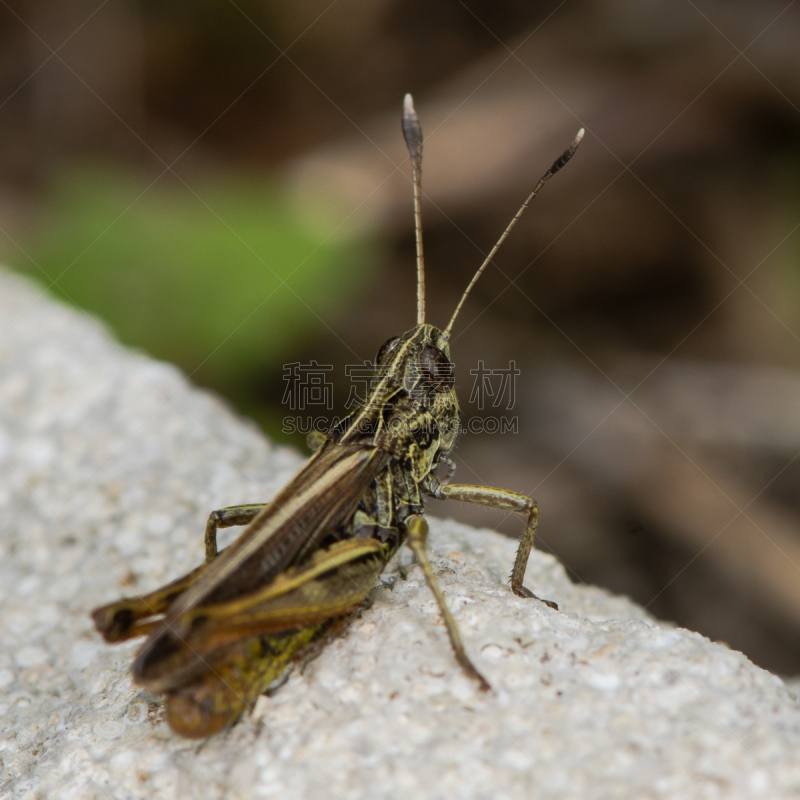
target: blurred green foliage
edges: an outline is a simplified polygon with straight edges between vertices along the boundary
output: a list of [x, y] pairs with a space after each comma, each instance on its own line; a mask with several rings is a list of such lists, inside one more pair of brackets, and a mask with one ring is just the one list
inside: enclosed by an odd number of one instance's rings
[[268, 382], [283, 383], [281, 366], [304, 342], [352, 304], [352, 289], [364, 283], [372, 249], [370, 242], [334, 235], [331, 210], [320, 207], [318, 197], [310, 204], [299, 203], [276, 184], [264, 180], [223, 178], [191, 181], [191, 189], [177, 180], [148, 183], [110, 167], [75, 168], [62, 175], [50, 192], [46, 222], [25, 246], [32, 261], [26, 269], [39, 279], [50, 278], [52, 292], [106, 320], [123, 342], [180, 365], [197, 382], [218, 389], [242, 410], [273, 428], [257, 394]]

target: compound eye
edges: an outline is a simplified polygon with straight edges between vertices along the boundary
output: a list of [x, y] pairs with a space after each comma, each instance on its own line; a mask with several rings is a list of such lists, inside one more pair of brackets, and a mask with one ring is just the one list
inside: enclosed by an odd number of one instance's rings
[[400, 336], [394, 336], [385, 342], [380, 348], [376, 357], [376, 363], [382, 363], [389, 354], [395, 350], [400, 341]]
[[454, 376], [453, 365], [439, 348], [426, 344], [422, 349], [419, 362], [421, 378], [437, 392], [449, 391], [454, 385]]

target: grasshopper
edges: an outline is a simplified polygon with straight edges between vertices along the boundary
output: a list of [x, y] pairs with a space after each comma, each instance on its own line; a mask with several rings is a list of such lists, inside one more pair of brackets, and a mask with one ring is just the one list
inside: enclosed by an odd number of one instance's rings
[[[451, 330], [465, 299], [529, 204], [549, 179], [569, 161], [583, 138], [583, 129], [539, 181], [472, 278], [446, 327], [441, 330], [426, 322], [421, 217], [422, 130], [410, 95], [405, 95], [402, 128], [411, 159], [417, 272], [417, 325], [385, 342], [377, 353], [373, 388], [367, 401], [326, 434], [313, 432], [308, 441], [316, 452], [269, 504], [238, 505], [210, 512], [205, 533], [205, 564], [149, 594], [120, 600], [93, 610], [92, 619], [105, 640], [112, 643], [147, 635], [132, 664], [133, 682], [154, 694], [166, 693], [166, 719], [176, 734], [200, 739], [232, 724], [281, 675], [289, 663], [339, 619], [361, 604], [387, 563], [404, 542], [409, 545], [438, 604], [456, 660], [482, 690], [490, 688], [465, 651], [456, 623], [447, 607], [426, 552], [428, 525], [423, 516], [426, 498], [458, 500], [516, 512], [527, 519], [509, 580], [514, 595], [540, 600], [522, 584], [538, 524], [538, 507], [535, 499], [504, 489], [449, 482], [454, 466], [450, 458], [460, 428], [450, 349]], [[234, 543], [218, 553], [217, 529], [233, 526], [248, 526]], [[440, 463], [450, 468], [447, 478], [436, 477]]]

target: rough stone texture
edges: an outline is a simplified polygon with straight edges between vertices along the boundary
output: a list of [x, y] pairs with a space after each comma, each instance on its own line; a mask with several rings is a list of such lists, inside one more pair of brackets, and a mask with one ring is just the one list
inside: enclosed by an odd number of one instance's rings
[[0, 272], [0, 509], [0, 643], [0, 797], [116, 798], [319, 797], [362, 798], [800, 798], [800, 703], [778, 678], [752, 665], [744, 656], [693, 633], [659, 624], [630, 602], [590, 587], [573, 586], [555, 559], [537, 552], [530, 561], [527, 584], [562, 605], [560, 613], [511, 595], [505, 583], [515, 544], [494, 534], [439, 520], [432, 525], [433, 561], [470, 652], [495, 689], [483, 695], [456, 668], [434, 605], [415, 566], [404, 580], [394, 563], [372, 595], [373, 604], [350, 628], [235, 728], [201, 745], [175, 738], [160, 719], [160, 704], [131, 686], [128, 669], [134, 645], [106, 647], [92, 630], [87, 613], [92, 606], [132, 591], [147, 591], [200, 561], [205, 515], [214, 507], [269, 498], [300, 463], [296, 454], [270, 446], [251, 425], [232, 415], [219, 399], [192, 388], [176, 369], [119, 348], [96, 322], [46, 300], [38, 288]]

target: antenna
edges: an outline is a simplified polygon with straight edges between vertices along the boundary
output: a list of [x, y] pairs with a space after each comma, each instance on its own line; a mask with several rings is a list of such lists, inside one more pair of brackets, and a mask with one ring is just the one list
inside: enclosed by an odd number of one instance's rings
[[510, 222], [503, 233], [473, 277], [462, 296], [447, 326], [442, 333], [445, 341], [449, 340], [454, 322], [468, 295], [479, 278], [489, 264], [524, 212], [548, 180], [557, 172], [566, 165], [575, 153], [584, 136], [585, 130], [581, 128], [570, 146], [565, 150], [540, 179], [533, 190], [524, 202]]
[[425, 300], [424, 267], [421, 219], [421, 173], [423, 138], [420, 122], [415, 111], [411, 94], [406, 94], [404, 98], [402, 122], [403, 133], [411, 158], [414, 205], [414, 217], [416, 249], [417, 283], [417, 325], [423, 324], [425, 320]]

